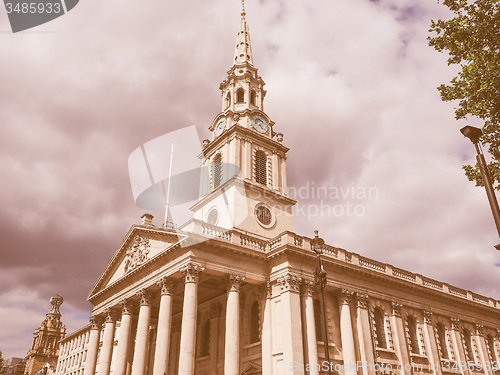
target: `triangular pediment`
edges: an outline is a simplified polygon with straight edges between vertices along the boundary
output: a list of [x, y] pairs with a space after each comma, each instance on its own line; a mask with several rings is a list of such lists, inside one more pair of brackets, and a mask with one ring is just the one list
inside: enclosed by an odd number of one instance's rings
[[262, 367], [257, 364], [253, 363], [250, 363], [245, 369], [245, 370], [241, 372], [241, 375], [255, 375], [262, 374]]
[[114, 255], [95, 285], [89, 294], [88, 299], [111, 286], [119, 282], [127, 276], [147, 266], [151, 262], [166, 252], [170, 251], [188, 238], [188, 235], [177, 232], [173, 230], [167, 230], [159, 228], [142, 226], [132, 226]]

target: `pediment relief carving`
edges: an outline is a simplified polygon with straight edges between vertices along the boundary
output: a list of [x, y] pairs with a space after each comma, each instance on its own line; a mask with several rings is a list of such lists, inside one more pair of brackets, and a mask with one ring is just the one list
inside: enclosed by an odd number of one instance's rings
[[149, 254], [151, 245], [149, 239], [144, 238], [138, 235], [134, 239], [133, 245], [126, 251], [125, 259], [124, 264], [124, 269], [125, 273], [128, 273], [147, 261]]

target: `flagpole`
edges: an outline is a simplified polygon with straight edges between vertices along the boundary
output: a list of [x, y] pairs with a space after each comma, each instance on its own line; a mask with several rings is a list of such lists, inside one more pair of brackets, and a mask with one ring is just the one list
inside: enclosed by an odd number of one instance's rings
[[173, 156], [174, 148], [174, 144], [172, 141], [171, 146], [171, 151], [170, 162], [168, 178], [167, 192], [166, 197], [165, 214], [164, 225], [163, 225], [166, 230], [167, 227], [169, 209], [169, 199], [171, 183], [172, 170]]

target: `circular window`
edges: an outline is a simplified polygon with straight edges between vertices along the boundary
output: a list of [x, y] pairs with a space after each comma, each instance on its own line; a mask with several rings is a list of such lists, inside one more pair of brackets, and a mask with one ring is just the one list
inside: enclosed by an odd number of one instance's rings
[[212, 225], [216, 225], [219, 217], [218, 211], [216, 208], [212, 208], [209, 212], [207, 216], [207, 223]]
[[255, 214], [258, 221], [261, 225], [267, 228], [271, 227], [274, 223], [273, 222], [273, 218], [272, 213], [270, 209], [267, 205], [261, 204], [260, 204], [256, 206], [255, 210]]

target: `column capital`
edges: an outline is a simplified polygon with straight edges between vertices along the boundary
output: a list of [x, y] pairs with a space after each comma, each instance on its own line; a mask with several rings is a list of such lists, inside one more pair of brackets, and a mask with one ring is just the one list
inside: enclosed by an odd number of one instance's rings
[[302, 278], [301, 281], [302, 281], [301, 286], [302, 284], [302, 291], [304, 295], [305, 296], [309, 297], [313, 297], [314, 296], [316, 283], [312, 280], [304, 278]]
[[363, 294], [359, 293], [356, 293], [356, 295], [357, 307], [360, 308], [367, 309], [368, 307], [368, 302], [369, 298], [368, 295]]
[[392, 310], [392, 315], [396, 316], [397, 317], [401, 317], [402, 315], [402, 306], [404, 306], [400, 303], [396, 302], [392, 301], [394, 302], [391, 302]]
[[173, 295], [175, 292], [175, 284], [166, 277], [162, 277], [156, 284], [160, 287], [160, 291], [161, 295]]
[[122, 315], [132, 315], [133, 313], [133, 305], [131, 301], [127, 299], [124, 300], [120, 302], [121, 311]]
[[350, 305], [352, 301], [355, 294], [355, 293], [346, 289], [341, 289], [339, 293], [340, 303], [343, 305]]
[[460, 319], [456, 317], [452, 317], [450, 318], [451, 322], [451, 329], [455, 331], [458, 331], [459, 329], [458, 325], [460, 321]]
[[277, 279], [277, 281], [280, 286], [282, 291], [284, 292], [291, 291], [299, 293], [300, 289], [301, 278], [296, 275], [289, 273], [284, 276], [280, 278]]
[[245, 281], [246, 278], [244, 276], [236, 274], [228, 274], [227, 276], [227, 280], [228, 292], [239, 292], [241, 284]]
[[205, 268], [200, 265], [192, 263], [189, 263], [188, 265], [180, 269], [181, 274], [183, 274], [185, 278], [185, 283], [198, 283], [199, 281], [199, 274], [203, 272], [204, 272]]
[[143, 289], [137, 293], [137, 295], [139, 298], [139, 302], [140, 306], [150, 306], [152, 296], [150, 292], [145, 289]]
[[428, 324], [432, 324], [432, 312], [425, 310], [423, 312], [424, 319], [424, 323]]
[[90, 317], [89, 320], [91, 324], [91, 329], [94, 330], [100, 330], [102, 327], [103, 319], [102, 317], [97, 315], [94, 315]]
[[117, 319], [117, 315], [115, 311], [111, 308], [109, 308], [105, 310], [104, 314], [106, 323], [115, 323]]

